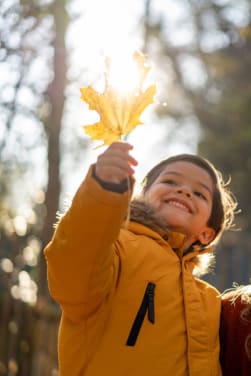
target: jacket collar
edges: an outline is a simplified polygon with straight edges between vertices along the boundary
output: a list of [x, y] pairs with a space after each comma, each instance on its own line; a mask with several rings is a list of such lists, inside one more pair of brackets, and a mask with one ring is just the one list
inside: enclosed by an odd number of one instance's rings
[[199, 255], [206, 253], [210, 253], [212, 250], [212, 248], [208, 246], [203, 249], [201, 245], [197, 245], [191, 246], [189, 250], [184, 253], [184, 247], [185, 235], [180, 233], [171, 231], [166, 229], [166, 224], [158, 218], [153, 208], [148, 205], [142, 200], [135, 199], [131, 202], [130, 209], [130, 221], [128, 225], [128, 229], [133, 232], [137, 234], [145, 235], [152, 238], [160, 244], [165, 246], [167, 242], [178, 255], [180, 257], [185, 257], [186, 259], [190, 259]]

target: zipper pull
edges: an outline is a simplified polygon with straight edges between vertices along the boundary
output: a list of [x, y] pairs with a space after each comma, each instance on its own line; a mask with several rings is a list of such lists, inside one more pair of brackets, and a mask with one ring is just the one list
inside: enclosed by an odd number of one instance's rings
[[148, 305], [148, 320], [152, 323], [154, 323], [155, 319], [154, 302], [154, 294], [155, 284], [150, 282], [147, 287]]
[[155, 320], [154, 305], [154, 296], [155, 284], [151, 282], [149, 282], [146, 288], [142, 302], [131, 329], [126, 344], [128, 346], [134, 346], [136, 342], [139, 333], [145, 317], [147, 311], [148, 315], [148, 320], [153, 324]]

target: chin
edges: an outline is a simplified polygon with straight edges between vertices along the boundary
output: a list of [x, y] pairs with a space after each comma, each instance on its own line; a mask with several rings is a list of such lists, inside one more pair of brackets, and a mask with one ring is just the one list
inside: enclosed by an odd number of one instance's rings
[[161, 213], [160, 214], [165, 221], [168, 225], [168, 226], [173, 227], [182, 228], [186, 227], [187, 221], [186, 222], [184, 216], [181, 217], [183, 218], [174, 218], [174, 216], [172, 214], [168, 213], [169, 214]]
[[165, 220], [167, 224], [167, 228], [172, 231], [177, 232], [179, 232], [185, 235], [188, 235], [188, 232], [186, 228], [183, 223], [178, 222], [170, 221], [167, 219], [165, 219]]

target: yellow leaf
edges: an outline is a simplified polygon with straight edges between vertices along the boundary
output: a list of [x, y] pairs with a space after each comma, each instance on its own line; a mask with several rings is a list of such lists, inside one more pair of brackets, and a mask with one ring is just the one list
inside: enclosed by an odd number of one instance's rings
[[120, 141], [121, 135], [116, 133], [112, 130], [107, 129], [103, 123], [94, 123], [96, 124], [82, 126], [84, 129], [86, 133], [87, 134], [93, 139], [98, 140], [102, 140], [106, 146], [116, 141]]
[[146, 108], [149, 105], [154, 102], [154, 96], [156, 93], [156, 87], [157, 86], [153, 85], [148, 88], [141, 95], [136, 97], [136, 100], [132, 101], [130, 115], [127, 124], [125, 128], [125, 133], [127, 134], [132, 130], [139, 124], [141, 124], [140, 117], [142, 113]]
[[115, 141], [119, 141], [123, 135], [126, 135], [134, 129], [137, 125], [142, 124], [140, 117], [142, 113], [154, 100], [154, 96], [156, 92], [156, 86], [152, 85], [143, 91], [143, 87], [146, 78], [149, 72], [150, 68], [145, 62], [144, 56], [138, 52], [134, 54], [134, 60], [137, 65], [139, 73], [138, 81], [134, 88], [124, 96], [120, 94], [109, 84], [110, 74], [111, 74], [109, 60], [107, 64], [107, 69], [104, 73], [106, 86], [104, 92], [100, 93], [91, 87], [81, 88], [81, 99], [88, 104], [90, 110], [94, 110], [100, 115], [100, 121], [94, 124], [82, 126], [83, 128], [88, 135], [94, 140], [102, 140], [106, 146]]

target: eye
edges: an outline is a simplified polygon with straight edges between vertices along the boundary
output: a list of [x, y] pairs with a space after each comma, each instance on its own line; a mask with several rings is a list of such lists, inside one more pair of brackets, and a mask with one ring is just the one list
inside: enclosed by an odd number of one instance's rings
[[175, 181], [172, 179], [166, 179], [162, 181], [162, 183], [172, 186], [176, 186], [177, 185], [176, 181]]
[[206, 201], [207, 201], [207, 199], [205, 195], [201, 192], [197, 191], [195, 191], [194, 194], [196, 196]]

